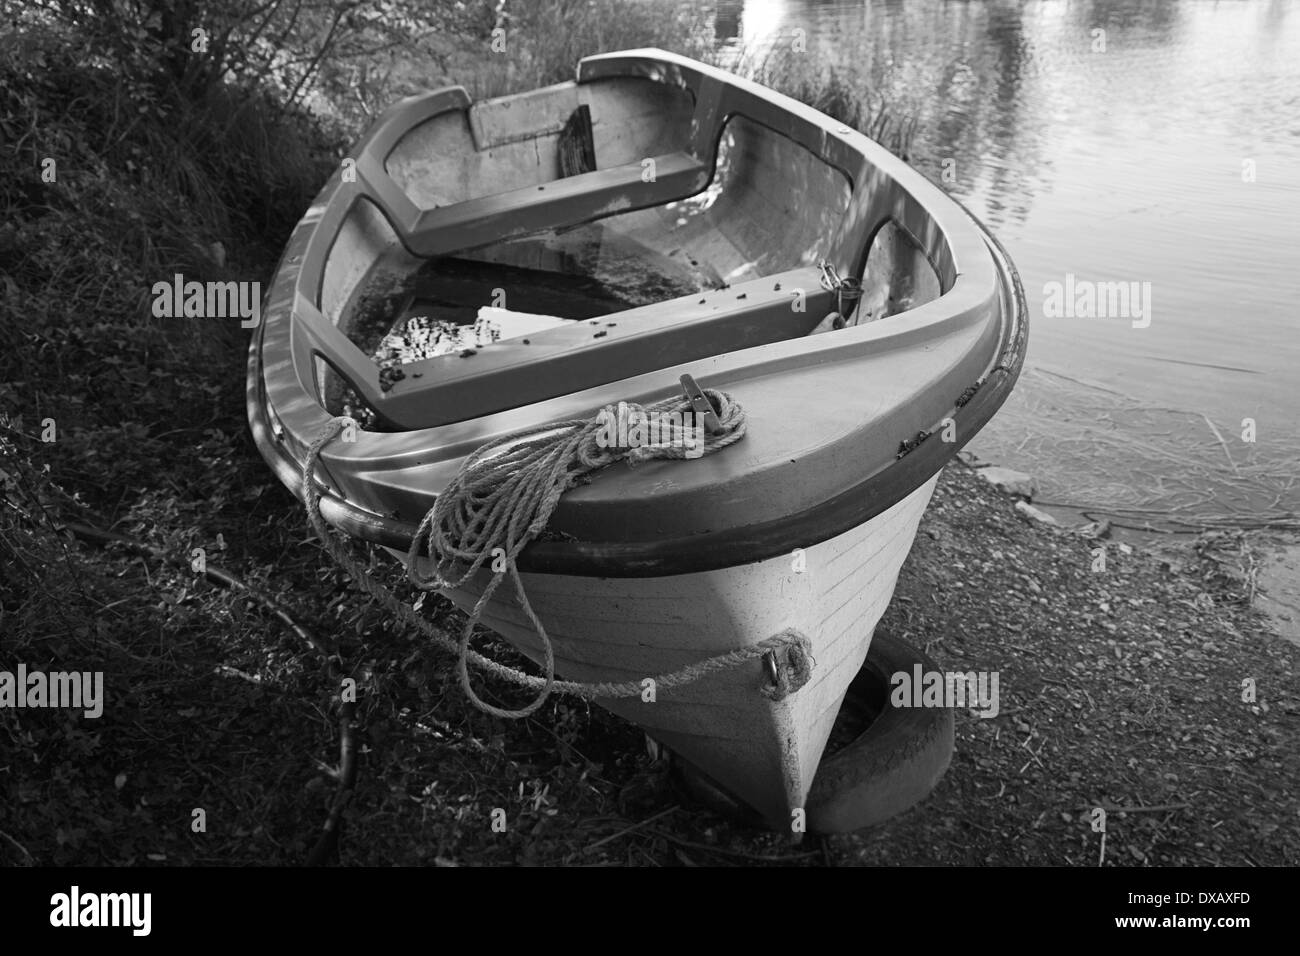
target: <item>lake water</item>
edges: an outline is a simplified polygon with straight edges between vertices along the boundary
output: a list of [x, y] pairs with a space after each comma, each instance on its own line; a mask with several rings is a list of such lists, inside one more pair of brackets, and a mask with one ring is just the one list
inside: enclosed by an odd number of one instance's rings
[[[1300, 1], [1102, 0], [1091, 2], [992, 0], [872, 0], [815, 3], [749, 0], [718, 3], [714, 39], [721, 52], [801, 43], [817, 64], [879, 91], [919, 122], [912, 162], [959, 197], [1006, 244], [1022, 275], [1030, 306], [1031, 334], [1025, 373], [1007, 407], [970, 447], [981, 457], [1023, 468], [1040, 478], [1040, 500], [1176, 530], [1181, 519], [1238, 524], [1277, 521], [1300, 514]], [[1149, 282], [1149, 310], [1141, 317], [1074, 318], [1044, 314], [1049, 283], [1065, 284], [1073, 282]]]

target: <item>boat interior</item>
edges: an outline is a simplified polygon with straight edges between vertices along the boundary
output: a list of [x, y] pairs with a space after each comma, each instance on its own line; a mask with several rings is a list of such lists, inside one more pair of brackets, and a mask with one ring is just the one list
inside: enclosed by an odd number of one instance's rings
[[[457, 87], [400, 103], [358, 152], [352, 172], [358, 187], [336, 197], [321, 214], [314, 275], [310, 247], [296, 299], [300, 318], [319, 318], [310, 346], [316, 393], [331, 414], [350, 413], [371, 430], [401, 431], [465, 420], [701, 358], [889, 317], [938, 298], [955, 281], [950, 256], [916, 204], [892, 198], [869, 234], [846, 228], [857, 191], [884, 187], [888, 179], [837, 161], [823, 130], [773, 108], [770, 100], [736, 94], [727, 84], [634, 74], [596, 58], [583, 61], [577, 81], [475, 104]], [[859, 280], [862, 295], [841, 296], [838, 279]]]

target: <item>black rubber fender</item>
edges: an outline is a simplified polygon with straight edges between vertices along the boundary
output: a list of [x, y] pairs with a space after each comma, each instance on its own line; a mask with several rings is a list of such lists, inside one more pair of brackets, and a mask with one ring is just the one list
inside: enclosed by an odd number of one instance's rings
[[[954, 749], [954, 716], [949, 708], [896, 708], [889, 705], [890, 676], [900, 671], [910, 674], [918, 662], [924, 671], [939, 670], [934, 661], [906, 642], [879, 633], [873, 638], [866, 661], [848, 689], [831, 743], [818, 768], [805, 805], [807, 829], [814, 833], [843, 833], [875, 825], [916, 805], [931, 792], [949, 765]], [[759, 814], [701, 771], [674, 754], [674, 768], [686, 794], [740, 823], [758, 828], [767, 826]], [[866, 728], [844, 745], [835, 749], [834, 742], [843, 721]]]
[[898, 639], [878, 633], [872, 640], [867, 660], [847, 692], [845, 706], [866, 704], [880, 710], [878, 715], [860, 735], [843, 747], [822, 757], [806, 802], [808, 830], [819, 833], [843, 833], [875, 825], [914, 806], [930, 794], [950, 764], [954, 748], [954, 714], [949, 707], [896, 707], [889, 705], [890, 675], [900, 672], [911, 673], [918, 662], [923, 672], [938, 671], [938, 666], [925, 653]]

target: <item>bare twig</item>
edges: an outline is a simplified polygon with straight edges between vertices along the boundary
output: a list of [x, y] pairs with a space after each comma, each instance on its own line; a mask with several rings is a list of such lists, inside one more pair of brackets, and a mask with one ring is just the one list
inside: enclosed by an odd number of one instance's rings
[[1239, 476], [1240, 474], [1239, 468], [1233, 459], [1226, 443], [1218, 429], [1208, 417], [1202, 414], [1202, 417], [1214, 435], [1221, 447], [1235, 474]]
[[355, 739], [353, 722], [356, 706], [355, 702], [344, 701], [340, 709], [340, 760], [338, 776], [338, 785], [322, 835], [306, 860], [306, 866], [319, 866], [337, 852], [343, 826], [343, 813], [353, 794], [357, 772]]
[[1152, 806], [1081, 806], [1074, 809], [1081, 812], [1101, 808], [1108, 814], [1117, 813], [1144, 813], [1174, 811], [1188, 809], [1190, 804], [1183, 803]]
[[2, 837], [19, 850], [23, 854], [27, 861], [27, 866], [34, 866], [35, 862], [28, 850], [19, 842], [3, 830], [0, 830], [0, 837]]
[[637, 830], [642, 827], [654, 822], [680, 809], [675, 805], [646, 819], [606, 837], [586, 847], [584, 852], [591, 852], [603, 845]]
[[[297, 636], [324, 656], [331, 662], [337, 659], [337, 652], [297, 623], [284, 607], [271, 597], [232, 573], [218, 566], [205, 563], [204, 576], [212, 582], [231, 589], [244, 592], [255, 602], [271, 613]], [[160, 549], [125, 535], [106, 531], [78, 522], [64, 522], [62, 526], [83, 540], [98, 544], [119, 543], [138, 553], [151, 556], [165, 563], [182, 566], [187, 566], [183, 560]]]
[[[319, 865], [337, 852], [343, 824], [342, 814], [351, 800], [357, 775], [356, 746], [353, 722], [356, 710], [356, 702], [344, 700], [340, 708], [340, 763], [336, 777], [338, 784], [322, 834], [306, 860], [308, 866]], [[204, 576], [213, 582], [234, 590], [241, 590], [257, 603], [270, 612], [297, 636], [323, 656], [327, 672], [335, 687], [342, 687], [340, 671], [336, 664], [339, 660], [337, 651], [326, 642], [298, 624], [285, 608], [268, 595], [252, 587], [241, 578], [215, 565], [205, 564]], [[127, 536], [105, 531], [77, 522], [63, 522], [63, 526], [79, 538], [98, 544], [119, 543], [142, 555], [148, 555], [166, 563], [184, 566], [184, 561], [162, 550]]]
[[318, 70], [322, 59], [331, 49], [336, 31], [343, 18], [355, 8], [356, 4], [339, 7], [319, 48], [285, 100], [286, 107], [295, 104], [305, 84]]

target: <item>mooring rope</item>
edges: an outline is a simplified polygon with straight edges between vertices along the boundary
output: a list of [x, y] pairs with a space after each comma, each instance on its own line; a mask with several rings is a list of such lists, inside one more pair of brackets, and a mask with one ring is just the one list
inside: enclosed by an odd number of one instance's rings
[[[390, 612], [457, 657], [459, 680], [469, 700], [482, 710], [497, 717], [520, 718], [537, 711], [554, 691], [586, 699], [635, 697], [643, 694], [645, 681], [593, 683], [555, 680], [552, 642], [528, 600], [515, 561], [527, 544], [545, 528], [563, 493], [592, 472], [625, 458], [632, 465], [654, 458], [685, 458], [717, 451], [743, 438], [747, 424], [743, 408], [723, 392], [705, 389], [722, 427], [710, 435], [685, 423], [694, 421], [690, 405], [677, 397], [648, 406], [626, 403], [605, 407], [596, 417], [537, 426], [492, 441], [471, 454], [418, 526], [408, 553], [408, 578], [422, 590], [459, 588], [491, 560], [493, 575], [470, 614], [458, 642], [451, 640], [369, 575], [329, 531], [320, 512], [321, 491], [314, 476], [322, 449], [354, 420], [347, 417], [333, 417], [311, 445], [303, 469], [302, 495], [310, 523], [335, 561], [348, 571], [354, 582]], [[507, 575], [512, 579], [520, 605], [543, 645], [545, 677], [537, 677], [487, 658], [468, 648], [472, 633], [492, 595]], [[656, 690], [673, 688], [786, 648], [788, 675], [782, 673], [777, 686], [763, 691], [775, 700], [801, 687], [810, 677], [810, 642], [802, 634], [788, 630], [756, 643], [650, 678]], [[521, 687], [540, 691], [531, 703], [519, 709], [501, 709], [480, 699], [469, 682], [468, 663]], [[659, 441], [625, 446], [601, 441], [622, 421], [659, 422]], [[431, 572], [420, 571], [421, 552], [427, 544]]]

